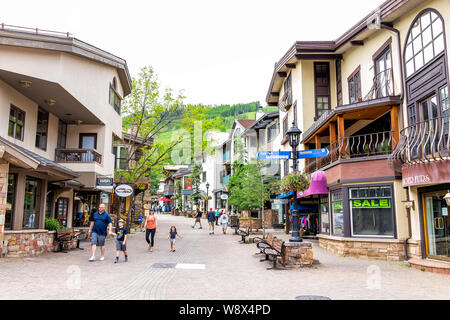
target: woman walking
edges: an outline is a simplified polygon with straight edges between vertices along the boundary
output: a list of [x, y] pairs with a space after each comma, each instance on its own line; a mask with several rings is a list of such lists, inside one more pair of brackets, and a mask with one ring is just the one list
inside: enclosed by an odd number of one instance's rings
[[[155, 216], [153, 211], [150, 211], [150, 213], [147, 217], [146, 222], [146, 240], [148, 244], [148, 249], [151, 253], [153, 251], [154, 241], [154, 237], [156, 232], [157, 226], [157, 220]], [[150, 240], [149, 238], [150, 235]]]

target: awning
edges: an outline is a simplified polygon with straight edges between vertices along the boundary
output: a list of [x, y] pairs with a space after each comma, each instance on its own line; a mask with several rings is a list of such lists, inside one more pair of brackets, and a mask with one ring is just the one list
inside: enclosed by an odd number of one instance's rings
[[293, 197], [294, 193], [292, 190], [291, 192], [290, 192], [286, 194], [282, 193], [281, 195], [280, 193], [280, 199], [283, 199]]
[[156, 200], [159, 201], [165, 201], [163, 202], [174, 201], [165, 197], [163, 197]]
[[297, 198], [300, 198], [305, 197], [310, 195], [321, 194], [328, 194], [328, 192], [326, 176], [325, 172], [321, 171], [317, 171], [312, 174], [311, 181], [309, 188], [303, 192], [298, 192], [297, 194]]
[[[298, 204], [297, 206], [297, 210], [312, 211], [317, 211], [317, 206], [313, 205], [304, 205]], [[294, 205], [292, 204], [291, 203], [290, 210], [292, 210], [294, 209]]]

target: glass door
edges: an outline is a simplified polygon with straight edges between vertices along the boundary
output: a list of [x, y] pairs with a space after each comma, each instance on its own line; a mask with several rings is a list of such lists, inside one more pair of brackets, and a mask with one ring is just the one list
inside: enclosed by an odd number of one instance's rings
[[438, 191], [440, 192], [427, 193], [423, 195], [424, 209], [425, 231], [427, 243], [427, 256], [439, 259], [448, 260], [450, 261], [450, 254], [449, 250], [450, 244], [450, 221], [448, 213], [448, 208], [446, 202], [443, 198], [447, 191]]
[[[88, 134], [82, 133], [81, 135], [80, 133], [80, 138], [79, 145], [80, 149], [96, 149], [97, 135], [95, 134]], [[81, 161], [84, 162], [90, 162], [94, 161], [94, 156], [91, 150], [81, 154]]]
[[375, 80], [377, 85], [376, 92], [377, 98], [389, 96], [393, 94], [393, 86], [391, 78], [391, 71], [392, 67], [390, 50], [389, 49], [380, 54], [375, 61], [375, 68], [376, 78]]
[[437, 99], [436, 94], [419, 103], [419, 115], [421, 124], [420, 127], [420, 140], [422, 147], [422, 151], [425, 155], [429, 155], [437, 151], [436, 138], [439, 139], [439, 128], [438, 126], [439, 122], [433, 121], [430, 119], [436, 119], [439, 115]]
[[31, 177], [26, 176], [25, 185], [24, 209], [23, 218], [23, 229], [38, 229], [39, 227], [40, 208], [41, 190], [41, 180]]

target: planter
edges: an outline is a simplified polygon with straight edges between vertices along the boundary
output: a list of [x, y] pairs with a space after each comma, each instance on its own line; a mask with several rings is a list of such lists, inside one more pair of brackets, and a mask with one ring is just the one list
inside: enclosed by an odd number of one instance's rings
[[262, 219], [258, 218], [249, 218], [241, 217], [243, 218], [239, 218], [239, 227], [243, 229], [248, 228], [252, 229], [251, 230], [255, 229], [257, 230], [262, 229]]

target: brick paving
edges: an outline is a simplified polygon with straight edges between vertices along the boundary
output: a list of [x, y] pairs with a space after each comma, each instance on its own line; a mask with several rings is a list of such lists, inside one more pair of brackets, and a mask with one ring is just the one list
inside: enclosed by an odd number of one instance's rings
[[[209, 236], [206, 221], [202, 221], [204, 229], [200, 230], [190, 228], [194, 219], [167, 215], [159, 215], [159, 230], [156, 235], [156, 244], [153, 252], [148, 252], [144, 232], [131, 235], [127, 245], [129, 253], [129, 262], [125, 263], [122, 255], [119, 264], [114, 264], [115, 248], [113, 239], [107, 241], [105, 261], [88, 262], [90, 251], [87, 241], [80, 244], [84, 251], [72, 250], [68, 253], [51, 253], [32, 258], [0, 259], [0, 299], [188, 299], [291, 299], [303, 295], [318, 295], [338, 299], [450, 299], [450, 276], [425, 272], [408, 267], [403, 263], [359, 259], [340, 256], [326, 251], [313, 242], [314, 255], [321, 263], [313, 268], [290, 270], [266, 270], [270, 262], [259, 262], [260, 256], [254, 256], [257, 250], [254, 244], [239, 244], [240, 237], [234, 235], [231, 228], [225, 236], [216, 228], [215, 235]], [[176, 242], [176, 252], [170, 252], [167, 236], [170, 225], [176, 225], [179, 232], [184, 238]], [[166, 268], [153, 268], [154, 263], [177, 264], [205, 264], [205, 270]]]

